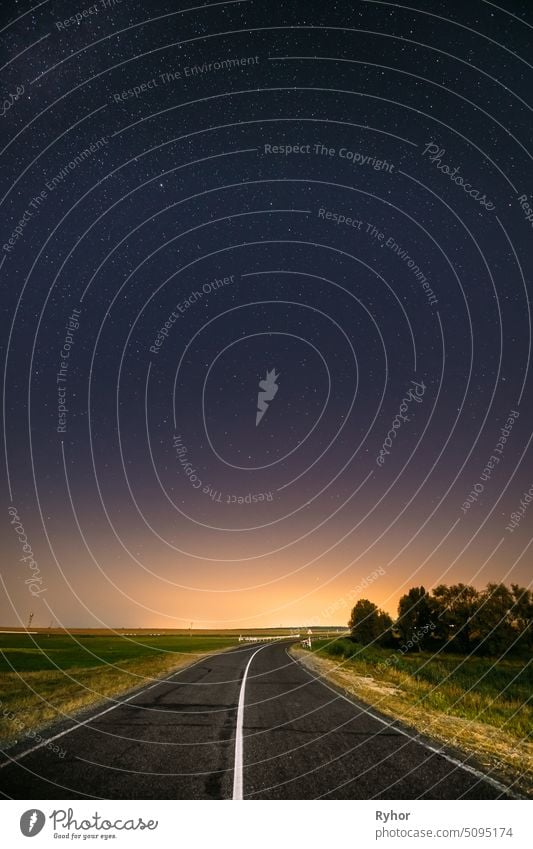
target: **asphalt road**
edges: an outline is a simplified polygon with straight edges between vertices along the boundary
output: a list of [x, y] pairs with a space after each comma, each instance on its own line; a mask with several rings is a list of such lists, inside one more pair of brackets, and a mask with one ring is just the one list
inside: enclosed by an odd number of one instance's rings
[[12, 750], [0, 756], [2, 763], [10, 755], [13, 760], [3, 767], [0, 762], [0, 789], [5, 797], [19, 799], [74, 799], [78, 798], [129, 799], [229, 799], [242, 797], [256, 799], [473, 799], [506, 798], [505, 790], [481, 775], [453, 762], [448, 753], [431, 751], [431, 742], [415, 739], [415, 733], [385, 721], [312, 677], [311, 673], [287, 655], [287, 643], [253, 644], [206, 658], [109, 709], [100, 707], [50, 732], [63, 734], [54, 742], [67, 752], [63, 759], [44, 745], [29, 754]]

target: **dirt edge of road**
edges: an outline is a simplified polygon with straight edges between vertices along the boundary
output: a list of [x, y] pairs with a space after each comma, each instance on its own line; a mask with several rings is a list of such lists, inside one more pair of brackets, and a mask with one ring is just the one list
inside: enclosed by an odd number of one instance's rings
[[[125, 698], [130, 699], [152, 685], [164, 682], [183, 670], [214, 654], [235, 650], [236, 645], [224, 648], [202, 652], [192, 652], [185, 655], [176, 662], [176, 658], [172, 658], [171, 662], [155, 664], [152, 676], [141, 667], [144, 661], [130, 661], [124, 664], [122, 682], [117, 681], [105, 688], [101, 688], [100, 692], [80, 688], [81, 694], [78, 700], [73, 699], [68, 703], [54, 705], [55, 717], [51, 716], [43, 721], [21, 727], [18, 734], [14, 731], [13, 735], [0, 739], [0, 761], [5, 761], [4, 755], [13, 757], [31, 746], [48, 739], [68, 727], [69, 723], [82, 722], [98, 711], [112, 706], [113, 703], [120, 704]], [[135, 686], [131, 686], [131, 681], [127, 679], [128, 673], [137, 672], [137, 677], [141, 679]], [[103, 669], [96, 667], [89, 671], [96, 682]]]
[[415, 735], [421, 734], [435, 745], [443, 744], [449, 752], [459, 760], [468, 762], [521, 796], [533, 796], [533, 745], [524, 741], [510, 740], [503, 730], [480, 722], [475, 722], [433, 710], [409, 700], [399, 687], [392, 686], [378, 677], [360, 676], [350, 666], [348, 661], [342, 664], [310, 652], [298, 646], [292, 646], [289, 650], [290, 655], [315, 675], [356, 701], [362, 703], [384, 718], [391, 718], [400, 722]]

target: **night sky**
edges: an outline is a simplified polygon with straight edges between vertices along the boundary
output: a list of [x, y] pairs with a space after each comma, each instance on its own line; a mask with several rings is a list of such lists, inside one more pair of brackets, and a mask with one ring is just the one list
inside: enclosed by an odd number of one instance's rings
[[399, 597], [413, 584], [529, 582], [532, 476], [531, 292], [533, 216], [531, 135], [533, 14], [527, 1], [412, 0], [412, 4], [296, 0], [280, 4], [243, 0], [192, 5], [167, 1], [2, 1], [2, 160], [1, 277], [4, 350], [5, 478], [1, 625], [50, 625], [97, 627], [242, 627], [345, 623], [357, 597], [368, 597], [393, 614]]

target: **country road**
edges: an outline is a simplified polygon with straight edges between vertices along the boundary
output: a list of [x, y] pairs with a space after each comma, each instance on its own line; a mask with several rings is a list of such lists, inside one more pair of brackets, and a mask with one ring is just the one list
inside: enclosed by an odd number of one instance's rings
[[116, 703], [90, 711], [49, 732], [67, 754], [61, 759], [45, 745], [1, 754], [0, 787], [4, 797], [19, 799], [67, 799], [86, 798], [113, 799], [479, 799], [506, 798], [506, 790], [472, 768], [466, 769], [445, 752], [434, 752], [428, 742], [414, 739], [415, 733], [387, 721], [318, 680], [286, 653], [290, 641], [242, 646], [204, 659]]

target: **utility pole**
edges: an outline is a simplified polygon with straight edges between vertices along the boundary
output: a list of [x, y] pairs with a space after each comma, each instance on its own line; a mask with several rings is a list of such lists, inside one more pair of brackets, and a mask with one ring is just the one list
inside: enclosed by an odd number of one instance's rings
[[27, 629], [28, 631], [31, 627], [34, 616], [34, 613], [32, 612], [30, 612], [28, 620]]

